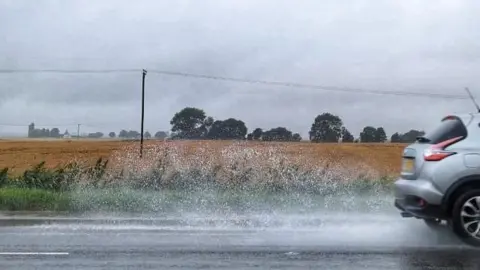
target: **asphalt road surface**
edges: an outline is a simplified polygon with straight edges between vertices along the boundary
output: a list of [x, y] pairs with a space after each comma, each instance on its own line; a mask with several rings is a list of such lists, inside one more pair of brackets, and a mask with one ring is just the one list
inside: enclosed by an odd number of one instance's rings
[[83, 218], [10, 217], [4, 216], [0, 218], [0, 269], [157, 269], [349, 269], [480, 269], [480, 254], [477, 250], [461, 244], [446, 231], [432, 231], [419, 221], [402, 219], [396, 215], [327, 214], [319, 213], [301, 216], [283, 215], [219, 216], [185, 215], [177, 217], [162, 217], [148, 218], [144, 217], [128, 218], [97, 217]]

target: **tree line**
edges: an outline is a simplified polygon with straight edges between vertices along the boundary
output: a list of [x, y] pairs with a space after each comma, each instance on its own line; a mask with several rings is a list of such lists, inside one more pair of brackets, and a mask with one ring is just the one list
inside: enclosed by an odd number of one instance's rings
[[[125, 130], [121, 130], [118, 135], [118, 138], [129, 139], [135, 139], [140, 138], [141, 134], [140, 132], [133, 130], [128, 130], [130, 131]], [[164, 131], [158, 131], [154, 134], [153, 138], [158, 139], [164, 139], [168, 137], [168, 133]], [[151, 139], [152, 137], [151, 133], [149, 131], [145, 131], [144, 134], [144, 138], [147, 139]], [[115, 132], [110, 132], [109, 135], [110, 138], [115, 138], [116, 136]]]
[[[159, 131], [154, 134], [153, 138], [158, 139], [163, 139], [167, 138], [172, 139], [197, 140], [205, 139], [212, 140], [241, 140], [264, 141], [302, 141], [301, 135], [292, 131], [285, 127], [281, 126], [265, 130], [260, 127], [255, 128], [249, 133], [246, 124], [241, 119], [230, 118], [219, 120], [207, 115], [203, 109], [192, 107], [186, 107], [174, 114], [170, 121], [171, 129], [171, 135], [164, 131]], [[308, 135], [308, 140], [315, 143], [324, 142], [384, 142], [389, 141], [399, 143], [405, 143], [414, 142], [418, 136], [424, 135], [423, 131], [416, 130], [412, 129], [405, 133], [396, 132], [388, 139], [384, 127], [365, 126], [357, 137], [352, 134], [344, 124], [340, 116], [326, 112], [316, 116], [313, 120]], [[62, 137], [69, 134], [67, 130], [64, 134], [61, 134], [58, 128], [46, 129], [36, 129], [33, 122], [29, 127], [28, 137]], [[114, 132], [109, 132], [108, 137], [113, 138], [132, 139], [136, 139], [140, 138], [141, 133], [134, 130], [127, 130], [123, 129], [117, 134]], [[105, 136], [102, 132], [88, 133], [85, 137], [94, 138], [100, 138]], [[147, 130], [144, 134], [144, 139], [151, 139], [152, 135]]]
[[[83, 135], [70, 135], [67, 129], [62, 134], [59, 129], [55, 127], [51, 129], [45, 128], [39, 129], [35, 128], [35, 124], [31, 123], [28, 127], [28, 138], [59, 138], [64, 137], [68, 138], [72, 137], [74, 138], [78, 137], [95, 138], [101, 138], [106, 135], [102, 132], [96, 132], [90, 133]], [[113, 131], [108, 133], [108, 137], [113, 138], [131, 139], [135, 139], [140, 138], [140, 132], [133, 130], [128, 131], [123, 129], [117, 134]], [[159, 131], [154, 134], [153, 138], [159, 139], [163, 139], [168, 137], [168, 133], [164, 131]], [[149, 139], [153, 137], [147, 130], [144, 134], [144, 138]]]
[[[299, 133], [295, 133], [284, 127], [278, 127], [267, 130], [257, 127], [249, 134], [245, 123], [241, 120], [233, 118], [228, 118], [224, 120], [216, 120], [212, 117], [207, 115], [203, 109], [192, 107], [187, 107], [174, 114], [170, 122], [172, 134], [171, 139], [192, 139], [237, 140], [285, 141], [301, 141], [302, 139]], [[308, 139], [312, 142], [385, 142], [388, 140], [384, 127], [365, 126], [357, 138], [345, 127], [341, 118], [337, 115], [326, 112], [316, 116], [311, 126]], [[413, 129], [403, 134], [396, 132], [391, 136], [390, 141], [395, 142], [414, 142], [417, 136], [424, 135], [424, 132]]]

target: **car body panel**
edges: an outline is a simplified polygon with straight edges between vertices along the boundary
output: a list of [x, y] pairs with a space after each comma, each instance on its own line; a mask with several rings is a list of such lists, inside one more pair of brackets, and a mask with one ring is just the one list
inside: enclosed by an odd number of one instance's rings
[[468, 153], [464, 155], [464, 160], [463, 158], [464, 164], [468, 169], [479, 169], [480, 167], [480, 154], [478, 153]]
[[[452, 115], [441, 120], [441, 124], [431, 133], [411, 144], [405, 147], [403, 154], [402, 172], [400, 174], [400, 178], [394, 183], [395, 205], [402, 211], [410, 211], [407, 209], [413, 209], [411, 215], [424, 218], [430, 213], [422, 213], [420, 208], [416, 205], [409, 205], [408, 197], [417, 197], [425, 201], [428, 206], [439, 207], [446, 209], [445, 205], [450, 203], [450, 196], [454, 193], [456, 186], [462, 186], [456, 183], [462, 179], [468, 179], [463, 181], [476, 181], [480, 179], [474, 176], [480, 176], [480, 114]], [[439, 161], [426, 161], [424, 158], [424, 152], [436, 144], [457, 137], [461, 137], [462, 139], [442, 149], [454, 153], [449, 156]], [[434, 212], [434, 215], [444, 216], [442, 213]]]
[[444, 194], [434, 186], [432, 182], [428, 180], [419, 179], [414, 181], [399, 178], [395, 183], [395, 189], [394, 193], [396, 199], [404, 200], [407, 196], [416, 196], [422, 198], [428, 202], [429, 204], [440, 205]]

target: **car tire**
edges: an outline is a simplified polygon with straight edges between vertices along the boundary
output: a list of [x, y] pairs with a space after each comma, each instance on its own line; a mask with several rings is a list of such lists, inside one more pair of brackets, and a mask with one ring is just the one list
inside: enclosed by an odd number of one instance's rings
[[[477, 247], [480, 247], [480, 219], [479, 217], [478, 221], [476, 218], [463, 215], [462, 212], [466, 211], [467, 214], [472, 214], [476, 213], [480, 217], [480, 194], [480, 189], [476, 189], [467, 191], [459, 197], [457, 199], [454, 203], [452, 211], [452, 216], [450, 222], [450, 226], [453, 232], [460, 240], [469, 245]], [[476, 237], [471, 234], [474, 230], [478, 231]], [[473, 202], [473, 208], [467, 205]], [[473, 225], [463, 226], [470, 223]], [[476, 202], [476, 198], [478, 198], [478, 203]]]

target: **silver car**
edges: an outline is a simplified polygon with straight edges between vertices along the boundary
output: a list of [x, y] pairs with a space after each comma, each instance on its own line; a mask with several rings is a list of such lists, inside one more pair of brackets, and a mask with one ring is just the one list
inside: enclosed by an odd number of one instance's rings
[[415, 217], [424, 220], [428, 226], [439, 226], [444, 220], [458, 238], [470, 245], [480, 246], [480, 113], [461, 115], [451, 115], [442, 119], [437, 128], [418, 138], [415, 142], [404, 148], [401, 175], [394, 184], [395, 198], [394, 204], [400, 210], [403, 217]]

